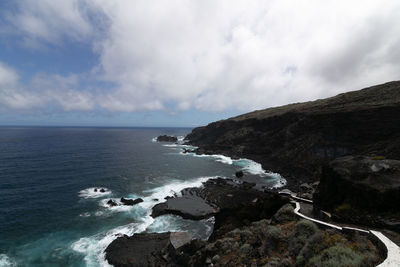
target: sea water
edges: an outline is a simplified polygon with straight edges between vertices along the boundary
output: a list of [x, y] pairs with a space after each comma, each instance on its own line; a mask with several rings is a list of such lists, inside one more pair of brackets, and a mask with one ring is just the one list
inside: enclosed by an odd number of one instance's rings
[[[142, 232], [187, 231], [197, 238], [207, 239], [212, 232], [213, 218], [197, 221], [185, 220], [177, 216], [167, 215], [154, 218], [150, 217], [151, 209], [155, 204], [165, 201], [164, 197], [178, 194], [183, 188], [201, 186], [203, 182], [214, 177], [232, 178], [237, 170], [243, 170], [247, 175], [269, 187], [280, 186], [286, 182], [277, 174], [269, 173], [263, 170], [260, 164], [246, 159], [233, 159], [220, 155], [197, 155], [193, 153], [183, 153], [183, 149], [193, 148], [183, 143], [183, 137], [192, 130], [185, 128], [79, 128], [57, 127], [0, 127], [0, 266], [109, 266], [104, 257], [104, 250], [114, 239], [123, 234], [131, 235]], [[143, 198], [143, 202], [134, 206], [121, 206], [110, 207], [106, 202], [111, 199], [118, 203], [121, 197], [130, 198]], [[178, 144], [155, 142], [155, 137], [162, 134], [179, 136]]]

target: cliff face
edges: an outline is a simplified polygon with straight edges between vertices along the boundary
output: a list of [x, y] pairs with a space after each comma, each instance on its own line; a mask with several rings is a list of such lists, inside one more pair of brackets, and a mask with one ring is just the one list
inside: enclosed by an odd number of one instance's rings
[[320, 167], [335, 158], [347, 155], [380, 155], [393, 159], [400, 159], [400, 81], [375, 86], [325, 99], [310, 102], [294, 104], [252, 112], [236, 117], [212, 123], [204, 127], [195, 128], [187, 137], [193, 145], [200, 146], [198, 153], [214, 153], [223, 154], [235, 157], [244, 157], [252, 159], [261, 163], [265, 169], [281, 173], [293, 185], [303, 182], [316, 180]]

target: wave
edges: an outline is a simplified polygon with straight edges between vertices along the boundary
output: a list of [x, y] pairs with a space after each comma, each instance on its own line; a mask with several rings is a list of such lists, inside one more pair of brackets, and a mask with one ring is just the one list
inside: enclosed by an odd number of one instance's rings
[[[165, 185], [152, 189], [144, 191], [144, 193], [150, 193], [150, 195], [146, 197], [143, 197], [144, 202], [140, 203], [143, 207], [151, 208], [156, 204], [165, 201], [165, 197], [178, 196], [182, 195], [180, 193], [183, 189], [193, 187], [202, 187], [203, 183], [210, 179], [219, 177], [217, 176], [208, 176], [206, 177], [200, 177], [192, 180], [186, 181], [173, 181]], [[159, 201], [154, 201], [156, 199]]]
[[193, 150], [198, 148], [198, 147], [190, 145], [180, 144], [175, 143], [173, 144], [163, 144], [162, 146], [166, 147], [179, 148], [188, 149]]
[[[186, 137], [184, 136], [177, 136], [177, 141], [181, 143], [185, 142], [184, 138]], [[157, 142], [157, 137], [153, 137], [151, 141], [153, 142]]]
[[[120, 198], [108, 198], [101, 200], [99, 203], [100, 206], [106, 208], [108, 211], [113, 212], [126, 212], [131, 210], [132, 209], [137, 207], [140, 203], [136, 205], [133, 206], [125, 205], [124, 204], [120, 202]], [[110, 200], [111, 200], [118, 204], [117, 206], [111, 206], [106, 203]], [[102, 214], [97, 215], [95, 216], [100, 216], [104, 214], [103, 212]]]
[[87, 266], [99, 266], [108, 267], [112, 266], [105, 259], [105, 250], [110, 243], [117, 238], [122, 235], [131, 235], [145, 231], [148, 226], [153, 222], [153, 218], [148, 215], [143, 218], [141, 222], [133, 223], [115, 228], [110, 230], [106, 232], [99, 233], [95, 235], [88, 237], [81, 238], [77, 241], [72, 244], [71, 247], [74, 251], [85, 254], [84, 260]]
[[[93, 198], [97, 198], [109, 195], [112, 193], [111, 190], [108, 189], [104, 187], [93, 187], [89, 188], [82, 190], [78, 193], [79, 197], [85, 198], [86, 199]], [[105, 192], [100, 192], [101, 188], [105, 190]], [[97, 191], [94, 190], [97, 189]]]
[[194, 238], [205, 240], [207, 240], [212, 233], [215, 221], [214, 217], [207, 219], [197, 221], [195, 220], [191, 220], [183, 219], [182, 217], [174, 215], [165, 215], [154, 218], [154, 222], [146, 229], [146, 232], [151, 233], [174, 232], [178, 232], [182, 231], [187, 232]]
[[261, 177], [266, 177], [276, 182], [271, 188], [278, 188], [286, 185], [287, 181], [280, 174], [264, 170], [261, 164], [249, 159], [243, 158], [237, 159], [233, 159], [230, 157], [218, 154], [210, 154], [212, 155], [204, 154], [197, 154], [192, 152], [188, 153], [184, 153], [183, 151], [178, 154], [185, 155], [189, 155], [195, 157], [206, 158], [210, 158], [222, 163], [239, 167], [243, 171], [253, 175], [257, 175]]
[[5, 254], [0, 254], [0, 266], [5, 267], [12, 267], [17, 266], [16, 262], [9, 257]]

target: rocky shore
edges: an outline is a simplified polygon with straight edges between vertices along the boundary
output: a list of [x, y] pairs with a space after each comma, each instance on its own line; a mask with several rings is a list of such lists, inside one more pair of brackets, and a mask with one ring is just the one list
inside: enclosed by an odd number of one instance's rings
[[331, 229], [322, 228], [309, 221], [299, 220], [293, 212], [293, 206], [287, 196], [270, 191], [257, 190], [255, 184], [251, 184], [237, 180], [217, 178], [206, 181], [201, 188], [189, 188], [182, 190], [181, 195], [167, 199], [165, 203], [154, 205], [152, 216], [156, 217], [168, 214], [172, 214], [195, 220], [201, 219], [213, 216], [215, 221], [212, 235], [206, 240], [193, 239], [186, 233], [145, 233], [119, 237], [110, 244], [106, 250], [106, 260], [115, 266], [330, 266], [328, 262], [335, 262], [350, 266], [374, 266], [385, 258], [385, 252], [374, 239], [370, 236], [357, 233], [347, 234]]
[[[282, 174], [288, 182], [286, 186], [302, 199], [313, 199], [314, 203], [305, 204], [302, 208], [306, 214], [334, 223], [338, 222], [357, 226], [361, 225], [379, 229], [400, 245], [400, 219], [398, 205], [400, 201], [400, 123], [400, 82], [392, 82], [326, 99], [257, 111], [195, 129], [186, 137], [190, 144], [198, 147], [196, 154], [221, 154], [235, 158], [248, 158], [261, 163], [264, 169]], [[317, 225], [308, 220], [301, 220], [293, 214], [294, 205], [289, 197], [277, 193], [277, 190], [265, 190], [242, 179], [243, 173], [238, 173], [235, 179], [210, 179], [201, 188], [185, 188], [181, 194], [154, 206], [152, 217], [170, 214], [193, 220], [215, 217], [213, 232], [207, 241], [194, 239], [183, 233], [164, 233], [156, 234], [144, 233], [130, 237], [122, 236], [113, 241], [106, 250], [106, 259], [115, 266], [375, 266], [384, 260], [387, 252], [379, 241], [371, 235], [355, 231], [340, 231]]]

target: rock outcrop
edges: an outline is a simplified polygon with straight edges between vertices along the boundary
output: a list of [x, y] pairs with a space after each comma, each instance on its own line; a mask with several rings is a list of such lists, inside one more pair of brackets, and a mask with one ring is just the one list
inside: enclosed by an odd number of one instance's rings
[[334, 160], [327, 166], [323, 168], [319, 185], [314, 196], [314, 204], [319, 208], [333, 212], [337, 219], [355, 223], [371, 225], [377, 227], [383, 227], [400, 232], [400, 160], [388, 160], [378, 156], [372, 157], [362, 157], [348, 156]]
[[106, 256], [106, 260], [111, 264], [115, 266], [133, 267], [152, 266], [166, 266], [166, 259], [168, 258], [175, 257], [175, 251], [184, 245], [190, 242], [192, 238], [188, 233], [182, 232], [168, 232], [166, 233], [148, 233], [136, 234], [130, 237], [125, 235], [117, 238], [105, 249]]
[[245, 157], [261, 163], [265, 169], [280, 173], [288, 180], [288, 186], [296, 187], [302, 183], [317, 180], [321, 165], [325, 164], [338, 157], [357, 154], [368, 155], [382, 155], [388, 158], [400, 159], [400, 125], [398, 121], [400, 117], [400, 82], [395, 81], [352, 92], [342, 94], [329, 98], [310, 102], [293, 104], [279, 107], [256, 111], [236, 117], [212, 123], [207, 126], [196, 128], [186, 137], [192, 145], [199, 146], [198, 153], [222, 154], [234, 157]]
[[143, 199], [139, 198], [135, 199], [136, 200], [130, 199], [122, 198], [121, 197], [120, 202], [125, 205], [132, 206], [140, 203], [143, 202]]
[[259, 190], [254, 189], [255, 184], [228, 179], [216, 178], [204, 182], [202, 187], [198, 188], [187, 188], [181, 191], [181, 196], [168, 198], [166, 202], [158, 204], [153, 207], [152, 216], [155, 217], [166, 214], [171, 214], [178, 215], [186, 219], [199, 220], [214, 216], [218, 213], [221, 218], [226, 215], [221, 214], [233, 215], [232, 211], [239, 213], [241, 207], [247, 207], [249, 213], [254, 212], [254, 215], [250, 214], [246, 217], [243, 212], [241, 219], [251, 221], [254, 216], [259, 217], [264, 211], [252, 209], [248, 207], [256, 206], [260, 203], [268, 200], [271, 206], [278, 206], [270, 212], [275, 212], [280, 206], [289, 200], [277, 194], [270, 192], [265, 193]]
[[176, 142], [178, 141], [177, 137], [173, 136], [163, 135], [159, 136], [155, 139], [159, 142]]

